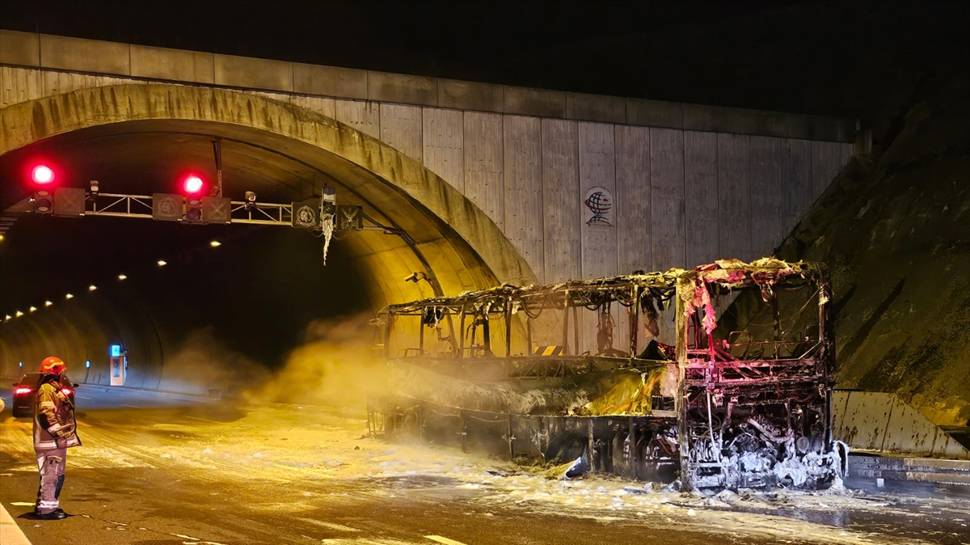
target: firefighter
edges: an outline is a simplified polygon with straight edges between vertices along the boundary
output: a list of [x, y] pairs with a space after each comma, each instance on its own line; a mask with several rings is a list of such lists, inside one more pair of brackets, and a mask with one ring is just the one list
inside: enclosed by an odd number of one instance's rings
[[47, 520], [58, 520], [66, 518], [67, 514], [59, 507], [59, 498], [64, 480], [67, 449], [81, 444], [76, 429], [76, 419], [72, 400], [62, 391], [65, 386], [71, 386], [64, 373], [66, 366], [63, 360], [55, 356], [50, 356], [41, 361], [40, 370], [42, 376], [36, 395], [34, 405], [33, 439], [40, 475], [40, 481], [34, 514], [36, 518]]

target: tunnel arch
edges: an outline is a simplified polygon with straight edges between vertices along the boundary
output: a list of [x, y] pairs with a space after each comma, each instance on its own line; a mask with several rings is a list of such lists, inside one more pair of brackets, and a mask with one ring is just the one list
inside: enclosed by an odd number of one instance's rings
[[[168, 84], [129, 84], [83, 89], [0, 108], [0, 158], [15, 154], [34, 145], [66, 139], [82, 140], [140, 134], [191, 134], [222, 138], [265, 150], [324, 174], [327, 180], [336, 184], [342, 203], [363, 204], [366, 210], [384, 223], [399, 227], [409, 234], [410, 241], [373, 231], [353, 234], [345, 242], [354, 259], [362, 263], [374, 306], [434, 295], [428, 284], [402, 281], [410, 272], [426, 270], [438, 280], [440, 293], [449, 294], [505, 283], [524, 285], [535, 282], [535, 274], [498, 227], [474, 204], [424, 165], [385, 143], [326, 116], [289, 103], [262, 96], [229, 90]], [[145, 353], [159, 360], [156, 376], [140, 376], [141, 386], [159, 383], [167, 348], [155, 340], [157, 326], [150, 323], [127, 323], [115, 308], [106, 308], [96, 316], [90, 309], [54, 320], [65, 325], [71, 344], [84, 345], [82, 338], [96, 338], [99, 344], [109, 340], [102, 330], [107, 322], [129, 330], [129, 337], [138, 339]], [[7, 354], [15, 345], [32, 344], [52, 351], [59, 343], [44, 329], [33, 327], [5, 340]], [[230, 188], [229, 195], [238, 198], [244, 187]], [[128, 193], [132, 188], [113, 188]], [[77, 354], [91, 352], [87, 346]]]
[[[357, 196], [372, 211], [408, 232], [440, 281], [443, 293], [455, 293], [499, 283], [528, 284], [537, 279], [528, 264], [498, 227], [475, 204], [419, 162], [387, 144], [324, 115], [299, 106], [258, 95], [222, 89], [168, 84], [128, 84], [83, 89], [12, 105], [0, 110], [0, 156], [53, 137], [87, 129], [119, 134], [132, 130], [193, 131], [217, 137], [233, 138], [277, 151], [326, 173]], [[411, 251], [370, 234], [361, 234], [355, 252], [368, 261], [383, 303], [427, 295], [418, 284], [407, 285], [391, 278], [402, 278], [410, 272], [392, 264], [391, 252], [406, 269], [419, 270]]]

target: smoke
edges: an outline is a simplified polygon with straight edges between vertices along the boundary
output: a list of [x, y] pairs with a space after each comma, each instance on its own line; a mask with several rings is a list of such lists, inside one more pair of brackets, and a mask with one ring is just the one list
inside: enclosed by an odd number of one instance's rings
[[[634, 384], [633, 390], [648, 397], [663, 375], [660, 371], [646, 383], [640, 373], [625, 371], [590, 372], [580, 376], [537, 378], [522, 380], [509, 379], [505, 366], [484, 363], [465, 368], [443, 362], [435, 369], [427, 368], [416, 362], [401, 361], [389, 366], [378, 344], [379, 333], [370, 322], [372, 315], [363, 314], [350, 317], [325, 319], [312, 322], [306, 327], [303, 343], [289, 353], [281, 370], [272, 377], [244, 390], [243, 397], [250, 403], [280, 402], [284, 403], [323, 405], [343, 411], [360, 413], [366, 409], [369, 399], [381, 405], [391, 402], [424, 402], [445, 409], [461, 408], [505, 414], [578, 414], [588, 412], [590, 405], [606, 403], [601, 398], [616, 390], [617, 384]], [[417, 338], [402, 344], [417, 346]]]
[[373, 327], [369, 323], [371, 316], [367, 315], [313, 321], [307, 326], [303, 343], [289, 353], [282, 370], [271, 379], [245, 392], [246, 398], [252, 402], [318, 403], [349, 410], [365, 409], [368, 397], [385, 391], [386, 376], [383, 372], [383, 357], [375, 347]]
[[264, 366], [239, 352], [232, 350], [216, 337], [212, 328], [204, 328], [192, 332], [185, 341], [179, 344], [174, 353], [166, 359], [159, 388], [165, 390], [209, 395], [212, 390], [222, 393], [238, 391], [267, 380], [269, 373]]

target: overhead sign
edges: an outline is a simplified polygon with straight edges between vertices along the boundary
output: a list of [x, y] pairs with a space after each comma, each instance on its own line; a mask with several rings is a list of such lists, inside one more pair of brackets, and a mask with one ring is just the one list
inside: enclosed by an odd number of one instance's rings
[[82, 188], [60, 188], [54, 191], [53, 200], [53, 214], [57, 216], [83, 216], [85, 209], [86, 191]]
[[320, 201], [317, 199], [311, 199], [292, 203], [292, 223], [294, 227], [309, 229], [316, 228], [319, 224], [319, 213]]
[[177, 221], [181, 219], [183, 215], [183, 207], [184, 199], [181, 195], [160, 193], [154, 193], [152, 197], [152, 216], [154, 220], [165, 221]]
[[358, 231], [363, 230], [363, 214], [361, 206], [351, 205], [338, 205], [336, 216], [336, 229], [339, 231]]
[[203, 223], [229, 223], [231, 220], [231, 202], [229, 198], [215, 197], [201, 197], [202, 217]]

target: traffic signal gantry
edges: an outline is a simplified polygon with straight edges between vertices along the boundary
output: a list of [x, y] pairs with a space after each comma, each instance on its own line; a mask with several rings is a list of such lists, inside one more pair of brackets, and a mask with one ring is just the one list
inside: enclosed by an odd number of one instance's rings
[[101, 216], [176, 222], [186, 224], [248, 224], [292, 227], [325, 233], [359, 231], [372, 229], [395, 235], [395, 229], [381, 224], [366, 214], [360, 205], [337, 205], [334, 190], [324, 186], [319, 197], [288, 203], [259, 202], [254, 192], [246, 190], [244, 200], [234, 200], [221, 196], [221, 183], [213, 191], [207, 191], [208, 185], [201, 175], [193, 173], [183, 176], [178, 185], [180, 193], [154, 193], [150, 195], [101, 192], [101, 182], [91, 179], [88, 189], [72, 187], [57, 187], [57, 168], [49, 163], [37, 163], [29, 168], [29, 183], [31, 190], [27, 206], [16, 207], [15, 213], [27, 213], [65, 217]]

